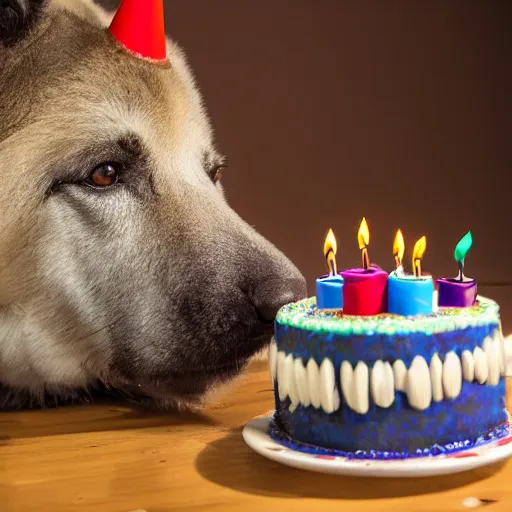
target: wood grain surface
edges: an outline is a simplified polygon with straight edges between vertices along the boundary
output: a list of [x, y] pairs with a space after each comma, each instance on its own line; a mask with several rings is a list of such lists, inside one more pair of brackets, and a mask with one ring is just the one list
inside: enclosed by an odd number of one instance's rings
[[242, 439], [241, 430], [247, 421], [273, 407], [271, 387], [265, 362], [256, 362], [219, 404], [198, 414], [160, 414], [124, 404], [107, 402], [49, 410], [30, 411], [0, 414], [0, 512], [32, 511], [159, 512], [179, 510], [259, 511], [264, 510], [354, 510], [358, 511], [387, 510], [394, 511], [469, 510], [467, 505], [476, 504], [492, 512], [498, 510], [512, 510], [512, 462], [447, 477], [407, 480], [353, 478], [329, 476], [292, 469], [267, 460], [250, 450]]

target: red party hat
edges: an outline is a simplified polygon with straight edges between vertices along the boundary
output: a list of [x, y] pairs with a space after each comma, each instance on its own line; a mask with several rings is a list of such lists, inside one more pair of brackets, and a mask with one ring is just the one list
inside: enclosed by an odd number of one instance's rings
[[116, 13], [110, 26], [109, 30], [115, 39], [131, 52], [140, 57], [156, 60], [166, 60], [166, 41], [165, 34], [163, 0], [122, 0], [119, 8]]

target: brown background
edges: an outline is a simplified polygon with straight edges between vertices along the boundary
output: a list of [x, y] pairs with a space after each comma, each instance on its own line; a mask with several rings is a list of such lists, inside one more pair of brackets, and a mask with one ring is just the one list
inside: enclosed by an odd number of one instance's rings
[[[438, 276], [456, 274], [452, 248], [466, 231], [472, 229], [476, 245], [467, 260], [467, 273], [483, 284], [512, 283], [510, 188], [512, 89], [512, 2], [484, 0], [477, 1], [253, 0], [165, 0], [168, 33], [185, 48], [210, 112], [221, 150], [228, 155], [230, 164], [224, 180], [228, 199], [240, 215], [289, 255], [306, 276], [312, 293], [315, 277], [324, 272], [323, 239], [329, 227], [334, 229], [339, 242], [338, 263], [343, 268], [359, 264], [356, 231], [362, 215], [367, 217], [371, 232], [371, 260], [390, 270], [392, 266], [391, 244], [396, 228], [402, 227], [408, 248], [407, 263], [415, 240], [424, 233], [429, 241], [423, 269]], [[492, 287], [490, 294], [512, 304], [512, 292]]]

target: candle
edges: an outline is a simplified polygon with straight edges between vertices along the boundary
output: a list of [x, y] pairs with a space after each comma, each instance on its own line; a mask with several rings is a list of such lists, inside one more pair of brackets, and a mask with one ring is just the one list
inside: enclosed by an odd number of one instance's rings
[[465, 258], [472, 247], [473, 240], [471, 232], [468, 232], [459, 242], [456, 247], [454, 253], [454, 257], [459, 267], [459, 275], [455, 278], [442, 278], [437, 280], [439, 303], [439, 307], [470, 307], [475, 304], [477, 293], [477, 285], [475, 280], [464, 276], [464, 268]]
[[382, 270], [378, 267], [370, 264], [370, 260], [368, 252], [369, 238], [369, 229], [365, 218], [363, 218], [358, 233], [358, 239], [359, 247], [362, 252], [362, 268], [349, 269], [340, 273], [344, 280], [343, 293], [344, 314], [351, 315], [368, 316], [380, 314], [386, 311], [386, 303], [387, 295], [386, 290], [388, 277], [387, 273]]
[[401, 231], [398, 229], [393, 246], [393, 253], [395, 258], [396, 270], [389, 275], [388, 286], [388, 312], [394, 314], [406, 316], [423, 315], [431, 314], [433, 310], [433, 292], [434, 290], [432, 278], [421, 274], [421, 260], [426, 249], [426, 238], [422, 237], [416, 243], [413, 252], [413, 267], [416, 272], [412, 275], [405, 274], [402, 264], [403, 257], [405, 250], [405, 245]]
[[336, 261], [337, 243], [332, 229], [330, 229], [326, 237], [324, 244], [324, 254], [330, 274], [320, 277], [316, 281], [317, 309], [341, 309], [343, 306], [343, 296], [342, 291], [344, 282], [342, 277], [338, 274]]

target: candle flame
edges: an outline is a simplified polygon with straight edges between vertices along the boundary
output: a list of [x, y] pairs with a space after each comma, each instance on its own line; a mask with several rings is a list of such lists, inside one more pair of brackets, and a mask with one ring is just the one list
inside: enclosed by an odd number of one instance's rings
[[365, 247], [369, 245], [369, 240], [370, 236], [369, 234], [369, 230], [366, 219], [363, 216], [358, 232], [358, 237], [359, 249], [363, 249]]
[[470, 230], [458, 243], [455, 249], [454, 255], [455, 259], [458, 263], [463, 263], [465, 258], [472, 247], [473, 242], [472, 234]]
[[366, 219], [363, 216], [358, 232], [358, 241], [359, 247], [362, 251], [362, 265], [365, 270], [369, 268], [370, 263], [367, 246], [368, 246], [370, 237], [369, 230]]
[[405, 244], [403, 235], [400, 228], [398, 229], [393, 244], [393, 254], [395, 258], [396, 266], [397, 268], [402, 265], [405, 249]]
[[337, 242], [332, 229], [330, 229], [325, 239], [324, 246], [324, 255], [326, 259], [327, 265], [331, 276], [337, 274], [336, 254], [337, 252]]
[[421, 261], [426, 250], [427, 246], [426, 236], [422, 236], [416, 243], [413, 250], [413, 264], [414, 274], [417, 278], [422, 275], [421, 266]]
[[471, 230], [458, 242], [454, 252], [454, 257], [457, 262], [459, 266], [459, 275], [458, 277], [459, 281], [464, 281], [465, 278], [464, 273], [464, 268], [465, 258], [472, 247], [473, 242]]

